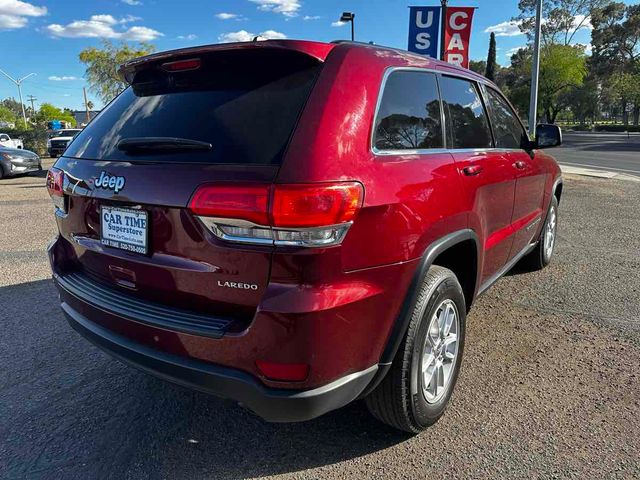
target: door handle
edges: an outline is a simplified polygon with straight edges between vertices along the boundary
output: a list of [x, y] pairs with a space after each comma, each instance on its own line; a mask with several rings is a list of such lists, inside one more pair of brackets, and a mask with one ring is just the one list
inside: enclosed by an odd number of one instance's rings
[[514, 167], [521, 170], [526, 168], [526, 163], [522, 161], [517, 161], [513, 163], [513, 165]]
[[465, 175], [468, 176], [474, 176], [480, 174], [484, 168], [480, 165], [472, 165], [470, 166], [464, 167], [462, 170]]

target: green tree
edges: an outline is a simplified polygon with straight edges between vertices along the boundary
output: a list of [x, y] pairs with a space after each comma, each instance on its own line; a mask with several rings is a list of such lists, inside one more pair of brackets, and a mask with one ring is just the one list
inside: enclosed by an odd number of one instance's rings
[[49, 103], [43, 103], [40, 108], [36, 116], [36, 122], [43, 125], [47, 123], [46, 122], [54, 120], [59, 120], [68, 122], [75, 126], [76, 124], [75, 118], [68, 111], [64, 111], [60, 109]]
[[484, 75], [486, 70], [486, 61], [482, 60], [470, 60], [469, 65], [469, 69], [481, 75]]
[[633, 108], [633, 121], [634, 125], [638, 125], [640, 108], [639, 110], [640, 102], [640, 74], [635, 74], [624, 72], [617, 72], [609, 77], [608, 92], [612, 98], [618, 102], [621, 108], [623, 123], [628, 126], [629, 120], [629, 107]]
[[0, 105], [0, 122], [2, 122], [11, 123], [15, 125], [17, 118], [17, 117], [13, 111], [9, 108], [3, 105]]
[[495, 81], [496, 73], [496, 44], [495, 33], [491, 31], [490, 38], [489, 47], [486, 64], [486, 69], [484, 74], [486, 78], [492, 81]]
[[80, 52], [79, 57], [80, 61], [86, 65], [86, 76], [91, 90], [102, 99], [104, 103], [108, 103], [126, 87], [126, 83], [120, 78], [117, 72], [120, 65], [134, 58], [146, 55], [154, 52], [156, 48], [152, 45], [147, 43], [141, 43], [137, 46], [132, 46], [125, 43], [117, 44], [104, 40], [101, 48], [91, 47], [85, 49]]
[[21, 117], [22, 113], [21, 103], [13, 98], [7, 98], [1, 101], [0, 103], [1, 105], [9, 109], [17, 117]]
[[[560, 44], [565, 45], [571, 45], [577, 31], [583, 28], [588, 28], [593, 10], [608, 5], [612, 0], [544, 0], [542, 15], [545, 20], [541, 28], [541, 40], [544, 45]], [[535, 15], [537, 0], [520, 0], [518, 6], [521, 13], [513, 19], [519, 23], [521, 31], [532, 41], [535, 27]]]
[[[551, 44], [545, 46], [541, 49], [538, 104], [538, 108], [547, 121], [553, 123], [561, 110], [566, 107], [567, 92], [582, 85], [587, 72], [585, 62], [584, 47], [558, 44]], [[529, 99], [532, 50], [529, 48], [520, 50], [511, 57], [511, 66], [509, 74], [504, 77], [509, 86], [508, 94], [512, 103], [517, 106], [520, 111], [527, 111], [529, 107]]]

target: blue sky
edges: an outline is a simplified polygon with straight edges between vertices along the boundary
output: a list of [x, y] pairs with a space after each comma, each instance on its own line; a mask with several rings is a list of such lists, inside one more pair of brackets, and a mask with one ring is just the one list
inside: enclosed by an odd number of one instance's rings
[[[267, 36], [329, 41], [349, 38], [349, 26], [337, 26], [335, 22], [342, 11], [353, 11], [356, 15], [356, 39], [406, 49], [409, 18], [409, 5], [439, 5], [439, 0], [418, 1], [382, 0], [208, 0], [0, 0], [0, 68], [16, 78], [34, 72], [38, 75], [23, 82], [23, 95], [37, 96], [36, 107], [42, 102], [50, 102], [60, 107], [83, 108], [82, 87], [86, 85], [83, 66], [78, 60], [78, 53], [88, 46], [99, 45], [101, 37], [116, 40], [149, 40], [160, 50], [246, 38], [251, 35], [263, 33]], [[490, 29], [497, 31], [498, 63], [507, 64], [509, 51], [525, 44], [526, 38], [518, 33], [517, 26], [507, 23], [518, 13], [516, 0], [452, 0], [450, 4], [456, 6], [476, 6], [471, 41], [471, 59], [485, 59]], [[17, 88], [5, 78], [0, 76], [0, 98], [17, 97]], [[589, 29], [583, 29], [575, 40], [587, 44], [590, 38]], [[96, 105], [100, 106], [102, 102], [89, 95]]]

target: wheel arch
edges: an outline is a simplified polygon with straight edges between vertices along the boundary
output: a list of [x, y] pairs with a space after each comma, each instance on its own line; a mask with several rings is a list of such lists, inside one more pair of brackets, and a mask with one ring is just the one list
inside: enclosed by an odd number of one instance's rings
[[479, 263], [479, 238], [472, 229], [463, 229], [449, 234], [431, 243], [422, 256], [407, 291], [398, 316], [394, 324], [379, 362], [379, 368], [374, 378], [360, 396], [362, 398], [375, 389], [387, 373], [396, 354], [409, 325], [414, 308], [417, 301], [420, 286], [431, 265], [438, 265], [452, 270], [457, 275], [463, 271], [464, 262], [472, 258], [475, 260], [473, 272], [470, 276], [467, 272], [460, 281], [465, 297], [466, 309], [468, 311], [476, 295], [479, 283], [480, 268]]

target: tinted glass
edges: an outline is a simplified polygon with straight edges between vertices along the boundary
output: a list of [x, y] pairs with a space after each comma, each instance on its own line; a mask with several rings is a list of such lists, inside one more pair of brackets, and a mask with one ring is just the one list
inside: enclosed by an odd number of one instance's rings
[[390, 74], [386, 82], [379, 110], [376, 119], [374, 142], [376, 148], [382, 150], [393, 150], [443, 148], [443, 143], [440, 110], [440, 105], [435, 75], [428, 73], [409, 71], [397, 71]]
[[[320, 66], [315, 59], [295, 52], [266, 49], [217, 52], [201, 58], [201, 67], [196, 70], [169, 73], [158, 66], [151, 65], [135, 74], [133, 83], [98, 115], [75, 139], [64, 155], [79, 158], [120, 161], [153, 161], [232, 164], [279, 164], [302, 109], [308, 97]], [[207, 142], [213, 145], [211, 150], [123, 151], [117, 147], [120, 140], [135, 137], [174, 137]]]
[[521, 148], [524, 135], [525, 134], [523, 128], [515, 114], [511, 108], [500, 94], [489, 88], [487, 90], [487, 97], [489, 108], [497, 148], [508, 148], [517, 149]]
[[440, 85], [449, 134], [450, 148], [489, 148], [493, 145], [485, 110], [476, 87], [471, 81], [449, 77], [442, 77]]

